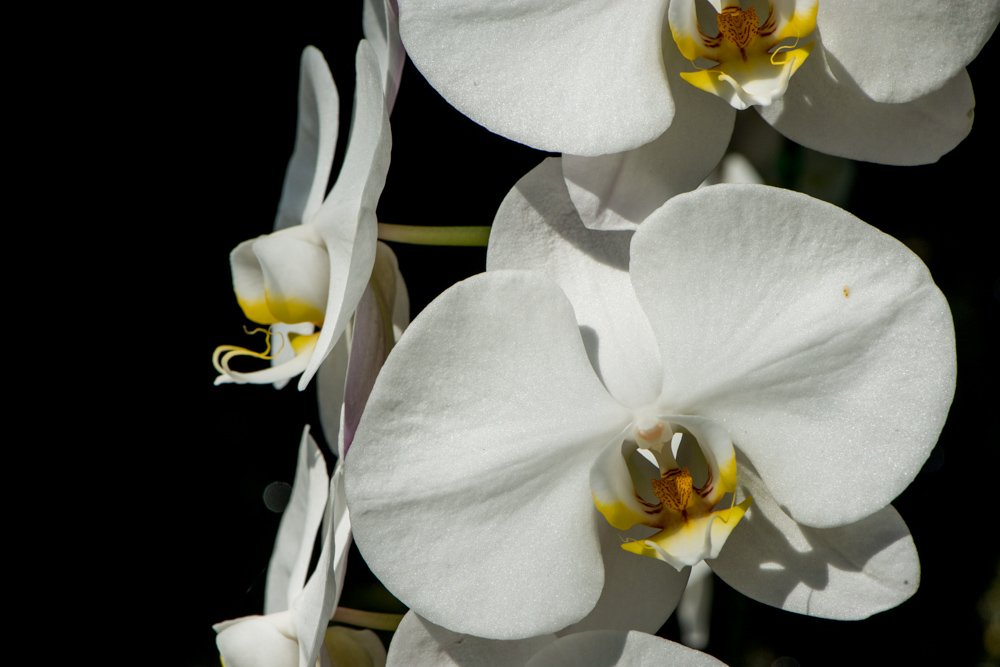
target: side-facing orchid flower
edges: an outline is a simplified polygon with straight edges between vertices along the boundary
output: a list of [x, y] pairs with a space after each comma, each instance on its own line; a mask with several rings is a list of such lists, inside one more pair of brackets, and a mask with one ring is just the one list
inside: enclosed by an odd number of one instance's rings
[[[496, 639], [522, 638], [559, 630], [595, 612], [657, 628], [677, 601], [666, 576], [657, 584], [651, 564], [670, 574], [704, 559], [734, 587], [760, 600], [819, 617], [860, 618], [897, 604], [914, 592], [920, 567], [906, 526], [888, 503], [913, 479], [936, 440], [951, 401], [955, 374], [953, 327], [948, 306], [923, 264], [905, 247], [842, 210], [806, 196], [756, 185], [718, 185], [675, 197], [632, 232], [596, 232], [583, 227], [564, 187], [558, 160], [548, 160], [519, 182], [500, 208], [490, 241], [487, 273], [457, 284], [428, 306], [403, 336], [377, 379], [347, 462], [347, 489], [357, 544], [380, 581], [421, 616], [450, 630]], [[608, 556], [612, 551], [630, 557], [624, 564]], [[667, 612], [652, 608], [670, 596]]]
[[[217, 624], [217, 645], [225, 667], [315, 667], [322, 658], [361, 648], [366, 652], [384, 656], [380, 641], [371, 631], [356, 631], [340, 628], [330, 632], [327, 627], [341, 590], [346, 568], [346, 556], [350, 541], [350, 520], [343, 492], [343, 468], [339, 461], [332, 476], [328, 477], [324, 457], [306, 427], [303, 432], [291, 498], [282, 518], [267, 575], [264, 615], [248, 616]], [[314, 571], [306, 578], [318, 532], [322, 546]]]
[[[412, 61], [428, 80], [456, 108], [494, 132], [534, 147], [580, 156], [603, 156], [600, 171], [619, 173], [625, 183], [634, 163], [662, 164], [681, 149], [695, 186], [722, 155], [733, 120], [723, 107], [758, 105], [764, 117], [786, 136], [810, 148], [850, 158], [893, 164], [918, 164], [935, 161], [964, 138], [971, 127], [972, 88], [964, 69], [991, 36], [1000, 15], [998, 0], [885, 0], [875, 3], [839, 0], [652, 0], [622, 4], [597, 0], [517, 0], [512, 2], [399, 0], [401, 36]], [[638, 156], [620, 155], [661, 138], [675, 122], [685, 128]], [[681, 183], [648, 175], [646, 179], [675, 188]], [[617, 182], [609, 175], [593, 187], [612, 188]]]
[[[212, 360], [220, 374], [215, 383], [282, 383], [301, 373], [298, 387], [305, 388], [344, 332], [369, 281], [375, 259], [377, 239], [376, 203], [385, 181], [391, 143], [383, 87], [384, 80], [375, 51], [364, 39], [357, 49], [355, 105], [344, 164], [330, 194], [326, 193], [338, 131], [338, 94], [326, 63], [319, 51], [309, 46], [302, 54], [298, 135], [288, 169], [273, 233], [239, 244], [231, 254], [234, 289], [246, 318], [263, 326], [268, 343], [263, 353], [232, 345], [218, 347]], [[231, 366], [233, 359], [246, 356], [280, 362], [266, 369], [250, 372], [235, 371]]]
[[670, 665], [700, 667], [720, 667], [724, 664], [710, 656], [661, 638], [637, 631], [613, 630], [591, 630], [568, 634], [561, 637], [551, 634], [520, 640], [490, 640], [453, 632], [429, 622], [411, 611], [402, 620], [389, 648], [387, 663], [389, 667], [477, 667], [483, 665], [494, 667], [553, 667], [585, 665], [600, 665], [604, 667], [643, 665]]

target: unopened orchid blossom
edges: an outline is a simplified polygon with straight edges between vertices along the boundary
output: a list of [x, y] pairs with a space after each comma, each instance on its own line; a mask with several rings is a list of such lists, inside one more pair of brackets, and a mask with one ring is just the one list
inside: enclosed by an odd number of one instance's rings
[[720, 667], [724, 664], [710, 656], [647, 633], [621, 630], [590, 630], [559, 636], [552, 634], [520, 640], [490, 640], [453, 632], [429, 622], [411, 611], [402, 620], [389, 648], [387, 667], [474, 667], [484, 665], [492, 667], [553, 667], [585, 665], [600, 665], [604, 667], [630, 667], [636, 665], [667, 665], [699, 667]]
[[717, 185], [672, 198], [633, 231], [592, 231], [583, 226], [564, 186], [558, 159], [549, 159], [520, 181], [500, 207], [490, 241], [487, 272], [451, 287], [414, 320], [377, 380], [347, 461], [347, 490], [357, 544], [380, 581], [421, 616], [450, 630], [499, 640], [592, 628], [596, 616], [654, 632], [673, 609], [688, 567], [704, 559], [731, 585], [758, 600], [809, 615], [843, 619], [862, 618], [898, 604], [916, 590], [920, 569], [910, 533], [889, 502], [913, 479], [936, 441], [951, 401], [955, 376], [954, 337], [949, 308], [921, 262], [907, 248], [836, 207], [798, 194], [757, 185]]
[[[216, 383], [283, 383], [301, 373], [298, 387], [305, 388], [345, 331], [372, 274], [377, 245], [375, 206], [385, 181], [391, 142], [383, 87], [388, 77], [380, 68], [378, 56], [366, 40], [357, 49], [354, 115], [342, 171], [327, 196], [326, 191], [337, 139], [339, 110], [337, 90], [323, 56], [312, 46], [303, 51], [299, 95], [299, 123], [295, 149], [290, 161], [273, 233], [239, 244], [231, 254], [234, 290], [246, 318], [262, 326], [267, 340], [264, 351], [259, 352], [233, 345], [219, 346], [212, 359], [219, 373]], [[239, 356], [277, 361], [270, 368], [240, 373], [230, 365]]]
[[[268, 570], [264, 615], [248, 616], [216, 624], [217, 644], [224, 667], [315, 667], [323, 657], [329, 665], [329, 656], [350, 655], [361, 652], [384, 659], [385, 652], [378, 638], [371, 632], [327, 627], [342, 588], [346, 567], [346, 556], [350, 541], [350, 520], [343, 492], [343, 467], [339, 462], [332, 476], [328, 476], [323, 455], [306, 427], [303, 432], [295, 478], [289, 503], [284, 512]], [[321, 537], [322, 547], [314, 571], [306, 578], [318, 532]]]
[[401, 37], [415, 65], [441, 94], [460, 111], [496, 133], [537, 148], [563, 153], [564, 174], [570, 194], [585, 225], [608, 229], [614, 217], [631, 226], [644, 219], [670, 197], [694, 189], [722, 157], [733, 129], [734, 109], [753, 105], [774, 128], [799, 144], [832, 155], [887, 164], [910, 165], [934, 162], [957, 145], [971, 130], [974, 102], [971, 83], [965, 69], [991, 36], [1000, 18], [1000, 0], [879, 0], [643, 0], [629, 3], [600, 0], [518, 0], [502, 3], [479, 0], [399, 0]]

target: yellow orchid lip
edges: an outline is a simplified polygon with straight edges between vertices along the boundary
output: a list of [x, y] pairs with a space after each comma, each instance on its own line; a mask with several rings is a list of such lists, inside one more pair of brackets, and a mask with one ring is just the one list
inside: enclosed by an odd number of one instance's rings
[[715, 35], [706, 32], [697, 15], [696, 0], [682, 0], [671, 3], [668, 14], [672, 36], [682, 55], [699, 69], [679, 74], [683, 79], [694, 86], [723, 98], [738, 110], [753, 105], [766, 106], [782, 96], [787, 88], [788, 81], [809, 56], [814, 43], [799, 44], [815, 31], [819, 0], [767, 1], [767, 15], [762, 19], [753, 5], [743, 7], [741, 0], [723, 0], [715, 14]]
[[637, 420], [640, 425], [633, 428], [632, 438], [617, 446], [608, 448], [595, 463], [591, 476], [592, 496], [596, 507], [611, 525], [623, 531], [640, 525], [658, 530], [644, 539], [629, 539], [621, 545], [626, 551], [662, 560], [679, 570], [701, 560], [717, 557], [729, 535], [742, 518], [752, 501], [749, 497], [736, 505], [737, 473], [735, 451], [725, 429], [711, 421], [696, 417], [671, 417], [651, 423], [648, 419]]

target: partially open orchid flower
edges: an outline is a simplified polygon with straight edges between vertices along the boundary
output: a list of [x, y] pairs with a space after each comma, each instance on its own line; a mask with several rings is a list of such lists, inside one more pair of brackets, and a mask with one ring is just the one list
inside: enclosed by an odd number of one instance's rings
[[700, 667], [720, 667], [724, 664], [709, 655], [689, 649], [667, 640], [641, 632], [620, 630], [590, 630], [558, 636], [550, 634], [521, 640], [492, 640], [456, 633], [435, 625], [411, 611], [403, 619], [393, 638], [388, 654], [388, 667], [473, 667], [483, 665], [494, 667], [550, 667], [592, 665], [630, 667], [634, 665], [670, 665]]
[[[216, 624], [217, 644], [225, 667], [315, 667], [327, 642], [336, 648], [345, 642], [338, 634], [328, 637], [327, 625], [338, 600], [346, 569], [346, 557], [350, 542], [350, 520], [343, 492], [343, 467], [339, 462], [332, 476], [328, 477], [324, 457], [306, 427], [303, 432], [291, 498], [282, 518], [268, 571], [264, 615], [249, 616]], [[314, 571], [306, 578], [318, 533], [322, 546]]]
[[999, 0], [883, 0], [868, 3], [839, 0], [656, 0], [610, 3], [599, 0], [521, 0], [516, 2], [399, 0], [401, 37], [413, 62], [435, 88], [459, 110], [496, 133], [537, 148], [582, 156], [605, 156], [613, 163], [616, 155], [658, 140], [676, 122], [689, 129], [710, 128], [711, 132], [683, 132], [662, 141], [662, 155], [642, 158], [655, 165], [682, 145], [696, 184], [721, 156], [732, 121], [731, 109], [754, 105], [782, 133], [807, 147], [845, 157], [891, 164], [931, 163], [959, 143], [971, 129], [972, 88], [964, 69], [990, 37], [1000, 17]]
[[[374, 49], [363, 40], [357, 49], [354, 115], [343, 167], [328, 196], [326, 192], [338, 131], [338, 91], [321, 53], [310, 46], [303, 52], [300, 85], [299, 126], [295, 149], [291, 159], [273, 233], [240, 244], [231, 254], [234, 289], [245, 317], [261, 326], [266, 339], [263, 352], [233, 345], [219, 346], [212, 359], [220, 374], [215, 383], [282, 383], [301, 373], [298, 387], [305, 388], [344, 332], [369, 281], [375, 259], [377, 238], [376, 203], [384, 184], [389, 161], [390, 137], [383, 87], [385, 80]], [[242, 372], [231, 367], [234, 360], [242, 356], [280, 362], [262, 370]]]
[[[832, 205], [761, 185], [718, 185], [674, 197], [632, 232], [596, 232], [583, 227], [564, 187], [559, 161], [551, 158], [521, 180], [498, 211], [490, 241], [487, 272], [450, 288], [416, 319], [390, 356], [372, 392], [348, 459], [347, 488], [357, 544], [374, 572], [391, 591], [423, 617], [453, 631], [500, 639], [522, 638], [559, 630], [595, 612], [640, 619], [656, 628], [667, 617], [657, 603], [677, 603], [667, 572], [685, 577], [689, 565], [704, 559], [734, 587], [766, 602], [816, 616], [858, 619], [899, 603], [915, 591], [919, 570], [912, 539], [889, 502], [913, 479], [938, 437], [955, 387], [954, 338], [949, 308], [921, 262], [902, 245]], [[629, 565], [611, 558], [612, 551], [630, 557]]]

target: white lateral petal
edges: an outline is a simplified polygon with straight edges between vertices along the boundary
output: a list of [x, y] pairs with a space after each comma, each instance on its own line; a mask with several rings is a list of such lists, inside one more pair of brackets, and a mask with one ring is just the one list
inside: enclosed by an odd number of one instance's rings
[[370, 45], [363, 39], [358, 47], [356, 58], [356, 81], [354, 110], [346, 154], [341, 172], [330, 194], [310, 224], [314, 225], [325, 243], [329, 258], [330, 289], [326, 306], [326, 317], [315, 352], [299, 381], [298, 389], [304, 389], [343, 332], [366, 287], [374, 263], [377, 240], [377, 223], [375, 208], [383, 187], [388, 169], [391, 140], [377, 59]]
[[390, 248], [381, 242], [378, 245], [375, 264], [370, 281], [355, 312], [351, 353], [345, 393], [344, 412], [344, 452], [348, 452], [375, 379], [395, 341], [393, 320], [397, 290], [398, 263]]
[[660, 344], [664, 370], [663, 404], [679, 413], [705, 416], [721, 424], [758, 470], [776, 499], [800, 522], [821, 527], [851, 523], [885, 506], [914, 478], [935, 443], [951, 402], [955, 379], [954, 331], [948, 305], [920, 260], [903, 245], [838, 208], [797, 193], [755, 185], [716, 185], [672, 199], [639, 229], [632, 244], [632, 282]]
[[907, 102], [932, 92], [960, 73], [975, 57], [992, 34], [1000, 18], [1000, 0], [882, 0], [873, 3], [867, 0], [836, 0], [820, 3], [818, 20], [824, 48], [841, 66], [849, 78], [871, 99], [883, 102]]
[[600, 449], [623, 432], [631, 417], [601, 386], [588, 361], [569, 302], [552, 282], [531, 272], [497, 271], [476, 276], [453, 286], [424, 310], [391, 353], [376, 382], [347, 460], [347, 493], [357, 543], [371, 569], [392, 593], [425, 618], [452, 630], [496, 639], [516, 639], [556, 630], [582, 618], [594, 607], [603, 587], [603, 572], [588, 480], [590, 464]]
[[264, 608], [265, 614], [288, 610], [291, 601], [303, 588], [317, 533], [320, 527], [328, 495], [329, 480], [323, 455], [306, 426], [303, 430], [298, 453], [298, 460], [291, 495], [281, 519], [267, 573]]
[[406, 54], [399, 37], [398, 14], [394, 0], [364, 0], [362, 22], [365, 39], [370, 42], [378, 59], [380, 69], [382, 73], [387, 113], [391, 113], [399, 87]]
[[596, 630], [563, 637], [542, 649], [527, 663], [526, 667], [577, 667], [581, 665], [599, 665], [603, 667], [623, 667], [663, 665], [702, 667], [721, 667], [725, 664], [708, 655], [655, 636], [636, 631]]
[[216, 642], [220, 655], [226, 667], [298, 667], [298, 644], [288, 624], [288, 615], [285, 613], [265, 616], [252, 616], [216, 626], [217, 633]]
[[456, 633], [434, 624], [410, 610], [403, 618], [394, 635], [388, 651], [387, 667], [469, 667], [475, 665], [488, 665], [492, 667], [521, 667], [541, 648], [555, 640], [554, 634], [518, 640], [494, 640]]
[[818, 50], [792, 79], [783, 99], [757, 111], [776, 129], [795, 142], [822, 152], [851, 159], [906, 166], [933, 163], [967, 137], [972, 126], [975, 101], [969, 76], [963, 70], [937, 90], [912, 101], [899, 104], [880, 103], [872, 100], [852, 82], [841, 66]]
[[650, 404], [658, 395], [661, 382], [657, 346], [646, 318], [633, 296], [628, 272], [628, 256], [631, 233], [626, 231], [594, 231], [583, 226], [567, 193], [558, 158], [549, 158], [520, 180], [502, 202], [493, 224], [487, 256], [487, 269], [529, 269], [541, 271], [558, 283], [572, 303], [591, 362], [612, 395], [623, 404], [635, 407]]
[[334, 346], [324, 363], [320, 367], [316, 377], [318, 410], [323, 436], [329, 448], [337, 453], [339, 458], [343, 458], [343, 436], [342, 425], [345, 388], [349, 362], [348, 336], [341, 336]]
[[[315, 569], [301, 593], [291, 601], [290, 611], [299, 645], [299, 667], [313, 667], [319, 655], [328, 624], [340, 596], [342, 571], [337, 573], [338, 553], [342, 558], [349, 544], [337, 542], [343, 540], [344, 534], [336, 519], [346, 517], [346, 510], [343, 506], [342, 469], [339, 465], [331, 477], [322, 530], [322, 545]], [[345, 526], [349, 532], [350, 526], [349, 520]]]
[[730, 537], [719, 557], [709, 563], [714, 571], [733, 588], [754, 599], [786, 610], [818, 617], [846, 620], [858, 620], [899, 605], [917, 591], [920, 575], [919, 559], [908, 529], [896, 510], [889, 506], [856, 523], [825, 529], [812, 528], [798, 524], [781, 509], [752, 469], [741, 466], [741, 483], [753, 497], [753, 503], [744, 519]]
[[[656, 633], [674, 610], [685, 588], [689, 570], [678, 571], [651, 558], [642, 558], [621, 549], [623, 536], [637, 538], [639, 533], [622, 533], [612, 528], [600, 513], [594, 512], [593, 516], [600, 537], [605, 578], [604, 590], [594, 610], [579, 622], [560, 631], [560, 636], [591, 630], [605, 629]], [[641, 528], [646, 534], [649, 528]]]
[[274, 227], [278, 230], [300, 224], [312, 217], [319, 208], [324, 198], [333, 160], [338, 135], [339, 113], [339, 95], [327, 64], [321, 53], [315, 47], [309, 46], [302, 53], [300, 71], [297, 132], [295, 144], [287, 169]]
[[652, 141], [669, 126], [674, 111], [661, 54], [667, 0], [624, 3], [599, 0], [510, 0], [500, 3], [477, 0], [401, 0], [400, 5], [400, 31], [411, 60], [434, 87], [459, 110], [496, 133], [540, 149], [591, 156], [630, 149]]
[[[627, 152], [593, 157], [562, 155], [562, 168], [569, 194], [585, 225], [594, 229], [629, 229], [637, 225], [670, 197], [696, 188], [721, 159], [729, 143], [735, 118], [735, 110], [716, 96], [706, 94], [678, 78], [670, 87], [677, 110], [669, 128], [659, 137], [645, 145]], [[664, 57], [668, 71], [677, 73], [687, 65], [670, 38], [664, 40]]]

